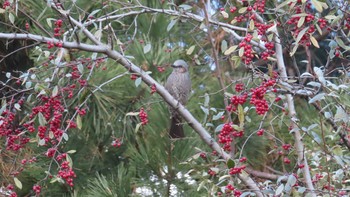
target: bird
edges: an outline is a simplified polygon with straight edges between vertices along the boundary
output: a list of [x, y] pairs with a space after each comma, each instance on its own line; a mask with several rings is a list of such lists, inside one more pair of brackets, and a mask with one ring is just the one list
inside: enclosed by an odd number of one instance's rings
[[[173, 69], [172, 73], [169, 75], [165, 85], [166, 90], [180, 103], [183, 105], [186, 105], [189, 99], [191, 91], [191, 82], [188, 64], [184, 60], [180, 59], [175, 61], [172, 65]], [[169, 107], [170, 112], [171, 116], [171, 124], [169, 132], [169, 136], [172, 138], [185, 138], [181, 117], [180, 115], [173, 107]]]

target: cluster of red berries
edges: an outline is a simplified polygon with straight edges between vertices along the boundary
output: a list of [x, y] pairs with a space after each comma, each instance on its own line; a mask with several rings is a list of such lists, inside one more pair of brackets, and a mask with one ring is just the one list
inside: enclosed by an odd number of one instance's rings
[[28, 22], [27, 21], [25, 24], [25, 28], [28, 32], [30, 28], [30, 26]]
[[244, 87], [244, 84], [243, 83], [239, 83], [235, 85], [235, 88], [236, 92], [240, 92], [243, 91]]
[[39, 196], [41, 191], [41, 186], [39, 185], [34, 185], [33, 188], [34, 193], [35, 192], [37, 196]]
[[291, 162], [289, 158], [288, 157], [284, 157], [283, 162], [286, 164], [290, 164]]
[[162, 66], [158, 66], [157, 69], [160, 73], [164, 72], [165, 70], [166, 69]]
[[154, 94], [155, 93], [157, 89], [156, 90], [156, 85], [154, 84], [152, 84], [151, 89], [151, 94]]
[[9, 1], [7, 0], [5, 0], [3, 4], [3, 9], [5, 9], [11, 5]]
[[144, 125], [148, 124], [148, 116], [146, 112], [145, 112], [143, 108], [141, 108], [139, 114], [139, 116], [141, 120], [141, 124]]
[[16, 192], [14, 190], [14, 186], [12, 184], [8, 184], [6, 188], [6, 191], [7, 189], [10, 194], [9, 197], [17, 197], [18, 196]]
[[245, 157], [243, 157], [239, 159], [239, 162], [243, 162], [242, 163], [247, 161], [247, 158]]
[[61, 48], [63, 47], [63, 44], [60, 42], [56, 42], [56, 43], [49, 41], [47, 43], [47, 48], [50, 49], [56, 46], [56, 47]]
[[114, 147], [118, 147], [118, 148], [122, 145], [122, 141], [121, 143], [120, 139], [116, 139], [112, 141], [111, 145]]
[[[56, 144], [56, 142], [60, 141], [61, 138], [63, 134], [63, 130], [60, 128], [61, 126], [63, 115], [64, 108], [61, 102], [60, 97], [60, 96], [49, 97], [45, 96], [40, 96], [40, 98], [43, 103], [44, 104], [33, 107], [32, 112], [28, 117], [32, 120], [40, 113], [44, 118], [44, 122], [45, 121], [49, 124], [47, 125], [42, 125], [38, 126], [38, 135], [40, 139], [44, 139], [46, 143], [51, 142], [52, 144]], [[29, 122], [24, 124], [23, 126], [30, 132], [35, 132], [34, 121], [29, 121]], [[52, 132], [52, 133], [55, 138], [51, 139], [49, 136], [49, 132], [48, 131]]]
[[132, 74], [130, 77], [131, 80], [135, 80], [139, 77], [135, 74]]
[[201, 152], [200, 155], [200, 157], [204, 159], [207, 158], [207, 154], [205, 152]]
[[275, 54], [275, 53], [274, 49], [273, 51], [274, 45], [272, 42], [266, 42], [265, 44], [265, 48], [268, 50], [262, 52], [260, 55], [262, 59], [267, 60], [268, 58], [269, 57]]
[[60, 19], [59, 19], [55, 21], [54, 26], [55, 24], [54, 33], [55, 38], [56, 37], [61, 36], [61, 31], [60, 33], [63, 21]]
[[282, 147], [284, 150], [289, 151], [290, 150], [292, 146], [289, 144], [283, 144]]
[[230, 184], [229, 183], [226, 187], [226, 193], [229, 194], [227, 193], [232, 193], [233, 191], [233, 195], [236, 197], [241, 196], [242, 192], [241, 191], [236, 189]]
[[262, 13], [266, 12], [265, 11], [265, 5], [266, 1], [264, 0], [258, 0], [254, 3], [253, 8], [253, 9]]
[[215, 176], [216, 174], [216, 172], [210, 169], [209, 168], [208, 173], [210, 176]]
[[56, 157], [57, 162], [58, 161], [62, 161], [60, 160], [66, 159], [67, 154], [65, 153], [61, 153], [63, 154], [58, 154]]
[[312, 180], [313, 183], [316, 183], [323, 178], [323, 175], [321, 174], [316, 173], [313, 179]]
[[29, 137], [25, 135], [20, 135], [23, 131], [23, 129], [19, 128], [16, 124], [15, 118], [17, 109], [16, 111], [13, 106], [17, 104], [20, 106], [24, 105], [23, 104], [23, 100], [22, 102], [18, 101], [16, 104], [14, 99], [8, 102], [8, 106], [0, 115], [0, 140], [2, 137], [6, 138], [6, 150], [18, 151], [19, 150], [24, 147], [24, 145], [28, 143], [30, 139], [29, 138]]
[[232, 142], [234, 137], [242, 137], [244, 133], [244, 131], [238, 131], [234, 130], [231, 123], [225, 123], [218, 136], [219, 140], [218, 139], [219, 143], [223, 144], [223, 149], [227, 151], [230, 151], [231, 149], [231, 142]]
[[57, 149], [55, 148], [49, 148], [45, 154], [47, 157], [52, 158], [54, 157], [56, 152], [57, 152]]
[[262, 85], [256, 88], [252, 88], [251, 91], [252, 93], [250, 103], [254, 105], [256, 109], [256, 113], [260, 115], [264, 115], [269, 109], [268, 103], [264, 97], [265, 93], [266, 95], [267, 88], [274, 86], [276, 84], [276, 80], [274, 79], [270, 79], [262, 84]]
[[265, 130], [263, 129], [261, 129], [257, 131], [257, 135], [260, 136], [262, 136], [264, 134]]
[[74, 185], [73, 182], [73, 178], [76, 178], [76, 174], [75, 173], [72, 169], [73, 168], [69, 167], [69, 162], [67, 161], [63, 161], [65, 162], [62, 162], [60, 166], [62, 168], [59, 171], [57, 176], [65, 180], [67, 184], [71, 187], [75, 186]]
[[246, 64], [247, 64], [251, 63], [253, 58], [254, 58], [252, 47], [252, 45], [248, 43], [251, 41], [249, 41], [249, 42], [245, 40], [251, 40], [252, 39], [245, 39], [241, 41], [239, 45], [239, 48], [244, 48], [244, 52], [243, 54], [242, 61]]
[[229, 174], [232, 175], [239, 174], [247, 167], [244, 165], [241, 166], [232, 168], [229, 169]]

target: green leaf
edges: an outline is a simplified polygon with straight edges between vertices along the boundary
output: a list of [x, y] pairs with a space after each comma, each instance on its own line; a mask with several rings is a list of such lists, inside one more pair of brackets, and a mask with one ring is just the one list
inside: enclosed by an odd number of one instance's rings
[[296, 0], [286, 0], [288, 1], [284, 1], [276, 7], [276, 11], [277, 11], [283, 7], [289, 4], [291, 2]]
[[317, 11], [321, 13], [323, 10], [322, 4], [318, 1], [316, 0], [311, 0], [312, 3]]
[[83, 64], [79, 63], [77, 66], [78, 70], [82, 75], [84, 71], [84, 68]]
[[72, 154], [76, 152], [76, 150], [75, 150], [70, 150], [65, 153]]
[[45, 118], [41, 112], [38, 113], [39, 123], [42, 127], [43, 126], [47, 124], [47, 122]]
[[246, 12], [247, 8], [248, 7], [243, 7], [241, 8], [240, 8], [238, 12], [241, 14]]
[[193, 45], [188, 49], [187, 49], [186, 53], [187, 55], [191, 55], [193, 52], [195, 48], [195, 45]]
[[188, 10], [192, 9], [192, 6], [184, 4], [182, 4], [177, 7], [181, 8], [185, 10]]
[[227, 162], [227, 166], [228, 168], [232, 168], [236, 165], [235, 164], [234, 160], [230, 159], [228, 159]]
[[243, 47], [239, 49], [239, 57], [242, 57], [244, 53], [244, 48]]
[[277, 189], [275, 193], [276, 197], [277, 196], [281, 194], [282, 194], [282, 193], [284, 189], [284, 184], [281, 184]]
[[335, 39], [339, 46], [346, 50], [350, 50], [350, 47], [345, 45], [343, 41], [344, 40], [339, 39], [341, 38], [336, 37]]
[[139, 114], [139, 112], [129, 112], [125, 115], [128, 116], [138, 116]]
[[301, 17], [300, 18], [298, 22], [297, 25], [298, 29], [299, 28], [304, 24], [305, 20], [305, 16]]
[[216, 133], [222, 130], [222, 129], [224, 125], [225, 124], [221, 124], [217, 126], [215, 130]]
[[316, 48], [320, 48], [317, 40], [311, 35], [310, 36], [310, 40], [312, 43]]
[[20, 189], [22, 189], [22, 184], [20, 180], [16, 177], [14, 177], [14, 181], [17, 188], [18, 187]]
[[336, 155], [338, 156], [342, 156], [343, 155], [343, 151], [341, 147], [338, 145], [336, 145], [336, 146], [332, 148], [332, 152]]
[[348, 118], [349, 120], [348, 115], [341, 106], [336, 106], [337, 110], [336, 111], [336, 115], [335, 113], [334, 120], [335, 122], [342, 121], [346, 123], [347, 123], [348, 120]]
[[9, 19], [12, 24], [14, 24], [15, 18], [13, 14], [11, 13], [9, 13]]
[[40, 146], [46, 145], [44, 144], [46, 143], [44, 139], [40, 139], [38, 143], [39, 147]]
[[73, 166], [73, 162], [69, 154], [66, 154], [66, 158], [69, 163], [69, 167], [72, 168]]
[[145, 45], [143, 49], [144, 54], [148, 53], [151, 49], [151, 44], [149, 43]]
[[227, 19], [229, 16], [227, 12], [223, 11], [219, 12], [221, 13], [224, 19]]
[[69, 137], [68, 137], [67, 133], [63, 133], [62, 136], [62, 138], [66, 141], [68, 141]]
[[237, 49], [238, 45], [233, 45], [235, 46], [232, 46], [225, 51], [224, 54], [225, 55], [229, 55], [235, 51]]
[[1, 115], [6, 108], [7, 106], [6, 102], [0, 109], [0, 113]]
[[323, 99], [324, 99], [326, 94], [324, 93], [320, 93], [314, 96], [314, 97], [309, 100], [309, 104], [311, 104], [317, 101], [319, 101]]
[[19, 111], [21, 111], [21, 106], [17, 103], [15, 103], [14, 108]]
[[221, 118], [224, 114], [224, 111], [223, 111], [221, 112], [220, 112], [214, 116], [213, 115], [213, 120], [217, 120]]
[[249, 26], [249, 30], [254, 30], [255, 24], [254, 25], [254, 20], [250, 20]]
[[171, 20], [167, 27], [167, 31], [169, 32], [171, 30], [178, 20], [176, 19], [172, 19], [174, 20]]
[[209, 109], [203, 106], [200, 106], [203, 112], [207, 115], [209, 115]]
[[143, 123], [138, 123], [135, 128], [135, 133], [138, 133], [139, 130], [142, 124]]
[[52, 93], [52, 97], [53, 97], [57, 96], [58, 92], [58, 86], [55, 86], [53, 89]]
[[227, 41], [226, 40], [222, 40], [221, 45], [221, 51], [224, 52], [227, 50], [228, 44], [227, 46]]
[[238, 107], [238, 118], [240, 123], [240, 127], [243, 128], [244, 124], [244, 119], [245, 121], [244, 116], [244, 111], [242, 105], [239, 104]]
[[140, 77], [136, 79], [135, 82], [135, 86], [137, 87], [141, 84], [142, 80], [142, 78]]
[[82, 120], [80, 115], [78, 113], [76, 120], [77, 127], [80, 131], [82, 128]]
[[300, 31], [296, 39], [296, 40], [297, 45], [299, 43], [301, 39], [309, 28], [310, 27], [305, 27], [304, 29]]

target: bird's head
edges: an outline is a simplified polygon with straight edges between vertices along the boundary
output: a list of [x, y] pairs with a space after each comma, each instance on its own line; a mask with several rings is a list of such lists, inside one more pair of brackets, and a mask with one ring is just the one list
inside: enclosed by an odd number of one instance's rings
[[176, 73], [177, 72], [183, 73], [188, 72], [188, 68], [189, 68], [188, 64], [183, 60], [179, 59], [180, 60], [177, 60], [171, 65]]

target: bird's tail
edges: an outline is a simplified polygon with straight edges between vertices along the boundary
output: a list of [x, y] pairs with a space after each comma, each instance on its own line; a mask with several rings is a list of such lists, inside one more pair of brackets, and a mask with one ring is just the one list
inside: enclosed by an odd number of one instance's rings
[[171, 138], [183, 138], [185, 137], [184, 133], [183, 126], [181, 123], [181, 119], [179, 117], [175, 116], [171, 118], [171, 125], [170, 129], [169, 134]]

